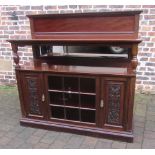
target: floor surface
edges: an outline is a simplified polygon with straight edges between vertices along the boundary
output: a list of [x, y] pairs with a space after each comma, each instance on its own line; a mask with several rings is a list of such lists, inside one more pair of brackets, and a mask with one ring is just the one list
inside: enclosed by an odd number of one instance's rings
[[130, 143], [98, 138], [67, 133], [61, 132], [50, 131], [39, 129], [32, 128], [28, 127], [24, 127], [20, 126], [19, 122], [21, 114], [20, 113], [20, 108], [17, 90], [16, 88], [9, 88], [5, 89], [0, 87], [0, 149], [12, 149], [16, 148], [21, 149], [29, 149], [33, 148], [40, 149], [56, 149], [60, 148], [71, 149], [87, 149], [91, 148], [100, 149], [125, 149], [125, 148], [129, 149], [150, 148], [155, 149], [155, 95], [136, 94], [135, 100], [134, 117], [134, 142]]

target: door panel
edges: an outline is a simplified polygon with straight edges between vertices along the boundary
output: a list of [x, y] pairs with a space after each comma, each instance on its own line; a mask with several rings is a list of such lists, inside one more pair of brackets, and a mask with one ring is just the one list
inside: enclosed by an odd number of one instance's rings
[[125, 130], [125, 126], [126, 126], [125, 122], [126, 118], [126, 110], [125, 112], [126, 106], [126, 92], [127, 94], [126, 81], [127, 83], [126, 79], [122, 78], [104, 78], [104, 81], [102, 81], [102, 98], [104, 102], [105, 105], [103, 110], [102, 117], [103, 118], [104, 116], [103, 127], [106, 128], [122, 130]]
[[36, 73], [21, 73], [21, 78], [20, 76], [21, 81], [22, 91], [24, 103], [24, 107], [26, 112], [27, 117], [36, 118], [43, 118], [44, 112], [44, 110], [43, 110], [45, 106], [43, 106], [43, 102], [45, 102], [45, 96], [43, 94], [42, 74]]

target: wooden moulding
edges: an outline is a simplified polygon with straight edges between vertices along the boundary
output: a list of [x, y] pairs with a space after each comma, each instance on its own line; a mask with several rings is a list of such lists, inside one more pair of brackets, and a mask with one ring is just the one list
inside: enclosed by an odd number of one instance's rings
[[20, 121], [20, 124], [24, 126], [36, 127], [39, 128], [44, 129], [57, 131], [61, 131], [65, 132], [74, 133], [78, 134], [91, 136], [96, 137], [112, 139], [117, 140], [124, 141], [132, 143], [133, 141], [133, 132], [114, 131], [110, 130], [96, 128], [86, 127], [79, 126], [66, 124], [64, 123], [59, 123], [47, 121], [31, 119], [26, 118], [22, 118]]

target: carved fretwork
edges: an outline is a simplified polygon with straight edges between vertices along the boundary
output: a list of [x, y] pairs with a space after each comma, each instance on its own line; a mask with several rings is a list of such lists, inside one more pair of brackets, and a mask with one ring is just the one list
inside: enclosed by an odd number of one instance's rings
[[37, 79], [32, 79], [34, 78], [30, 79], [27, 79], [28, 84], [29, 98], [30, 101], [29, 106], [30, 114], [39, 115], [41, 114], [39, 106], [39, 101], [37, 93]]
[[108, 120], [107, 118], [108, 124], [110, 124], [120, 125], [120, 100], [121, 86], [118, 84], [110, 84], [109, 87], [108, 104]]

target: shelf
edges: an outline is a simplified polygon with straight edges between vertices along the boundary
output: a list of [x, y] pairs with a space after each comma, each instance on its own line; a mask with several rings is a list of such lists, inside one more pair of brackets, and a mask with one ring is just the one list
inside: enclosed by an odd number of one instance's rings
[[[59, 62], [60, 63], [61, 62], [62, 64], [58, 64], [58, 60], [57, 62], [53, 59], [49, 60], [45, 59], [47, 60], [41, 60], [31, 61], [20, 68], [16, 68], [16, 70], [20, 70], [27, 71], [36, 72], [40, 71], [44, 73], [46, 72], [50, 72], [50, 74], [61, 74], [70, 75], [68, 74], [77, 75], [82, 75], [80, 74], [87, 76], [96, 76], [100, 75], [107, 76], [120, 76], [135, 77], [135, 73], [133, 71], [131, 67], [131, 63], [127, 61], [119, 61], [114, 63], [114, 66], [112, 66], [112, 61], [108, 63], [107, 64], [105, 59], [105, 61], [101, 61], [105, 64], [97, 64], [95, 65], [96, 62], [93, 60], [92, 61], [88, 60], [90, 65], [92, 66], [88, 66], [88, 64], [86, 61], [87, 64], [80, 64], [79, 65], [80, 60], [77, 60], [73, 62], [69, 62], [72, 64], [67, 64], [64, 60], [60, 61]], [[53, 61], [54, 64], [50, 63]], [[71, 61], [73, 61], [72, 59]], [[77, 62], [78, 64], [76, 64]], [[85, 65], [87, 66], [84, 66]], [[94, 65], [96, 66], [93, 66]]]
[[[76, 57], [83, 58], [101, 58], [105, 59], [106, 57], [106, 59], [111, 58], [115, 59], [122, 58], [126, 58], [127, 60], [128, 56], [127, 54], [112, 54], [114, 53], [108, 54], [103, 54], [93, 53], [95, 54], [88, 53], [84, 53], [85, 51], [82, 53], [53, 53], [45, 54], [40, 56], [41, 58], [52, 57], [60, 57], [64, 58], [62, 57], [67, 58], [78, 58]], [[103, 53], [109, 53], [107, 52], [103, 51], [105, 52]]]
[[98, 39], [97, 38], [95, 39], [90, 39], [92, 38], [86, 39], [59, 39], [53, 38], [55, 39], [22, 39], [18, 40], [13, 39], [7, 40], [9, 42], [15, 44], [19, 46], [34, 45], [51, 44], [57, 45], [68, 44], [70, 45], [72, 42], [72, 44], [74, 43], [79, 44], [77, 43], [82, 44], [80, 43], [85, 44], [83, 43], [87, 44], [91, 43], [90, 44], [94, 43], [97, 44], [106, 43], [104, 44], [111, 43], [115, 43], [113, 42], [121, 44], [122, 43], [139, 43], [143, 40], [137, 39], [124, 39], [126, 38], [122, 39], [100, 39], [102, 38]]

